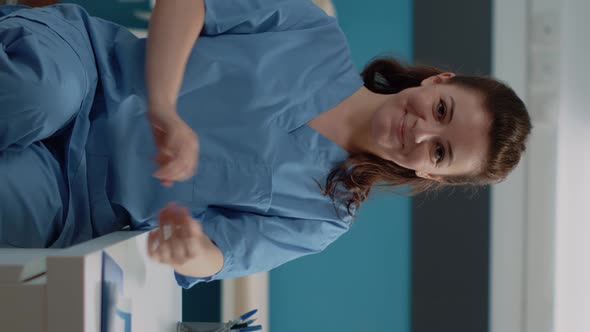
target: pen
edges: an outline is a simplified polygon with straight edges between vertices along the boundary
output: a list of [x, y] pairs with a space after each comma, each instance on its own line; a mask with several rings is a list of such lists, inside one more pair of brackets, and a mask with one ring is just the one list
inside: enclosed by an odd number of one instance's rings
[[241, 316], [240, 317], [240, 322], [245, 320], [252, 316], [253, 315], [259, 310], [257, 309], [253, 309], [255, 310], [252, 310], [246, 313]]
[[239, 323], [232, 326], [231, 329], [240, 329], [246, 327], [247, 327], [253, 323], [257, 319], [253, 319], [251, 320], [246, 321], [248, 322]]
[[[245, 320], [257, 313], [258, 309], [254, 309], [242, 315], [237, 319], [228, 322], [228, 327], [232, 330], [236, 330], [240, 332], [247, 332], [251, 330], [243, 330], [245, 329], [249, 329], [248, 325], [252, 324], [257, 319], [253, 319], [246, 321]], [[260, 326], [255, 329], [250, 331], [257, 331], [262, 328]]]

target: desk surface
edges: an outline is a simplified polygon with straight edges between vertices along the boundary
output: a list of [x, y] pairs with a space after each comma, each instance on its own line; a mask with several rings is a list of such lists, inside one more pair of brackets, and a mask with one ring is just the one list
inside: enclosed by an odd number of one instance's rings
[[[40, 318], [44, 320], [44, 332], [100, 332], [102, 252], [103, 250], [116, 260], [124, 271], [124, 295], [131, 299], [132, 315], [132, 331], [176, 331], [176, 323], [181, 320], [181, 288], [176, 284], [171, 267], [154, 262], [147, 257], [147, 232], [125, 232], [113, 233], [70, 248], [41, 251], [29, 256], [20, 249], [4, 249], [0, 251], [2, 255], [23, 254], [22, 258], [30, 261], [31, 256], [44, 256], [46, 263], [46, 273], [32, 282], [42, 290], [35, 293], [44, 304], [45, 311], [41, 308]], [[12, 294], [16, 294], [30, 287], [30, 283], [4, 284]], [[0, 308], [10, 306], [11, 299], [2, 296]], [[22, 317], [30, 317], [32, 313], [24, 313]]]

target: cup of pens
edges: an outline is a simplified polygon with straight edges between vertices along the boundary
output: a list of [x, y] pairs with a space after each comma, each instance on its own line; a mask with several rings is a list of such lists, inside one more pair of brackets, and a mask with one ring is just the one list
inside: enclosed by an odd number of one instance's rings
[[254, 309], [233, 320], [231, 320], [226, 323], [198, 322], [179, 322], [177, 325], [177, 332], [253, 332], [262, 330], [262, 325], [252, 325], [256, 320], [253, 316], [259, 310]]

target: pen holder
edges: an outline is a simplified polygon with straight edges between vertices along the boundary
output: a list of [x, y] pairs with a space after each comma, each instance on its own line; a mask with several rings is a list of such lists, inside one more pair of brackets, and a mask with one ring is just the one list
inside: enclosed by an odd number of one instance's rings
[[177, 332], [230, 332], [230, 327], [231, 327], [228, 323], [206, 322], [178, 322], [177, 327]]
[[258, 312], [258, 309], [254, 309], [242, 315], [235, 320], [231, 320], [226, 323], [208, 322], [179, 322], [177, 325], [177, 332], [253, 332], [262, 330], [262, 325], [249, 326], [257, 319], [252, 319], [252, 316]]

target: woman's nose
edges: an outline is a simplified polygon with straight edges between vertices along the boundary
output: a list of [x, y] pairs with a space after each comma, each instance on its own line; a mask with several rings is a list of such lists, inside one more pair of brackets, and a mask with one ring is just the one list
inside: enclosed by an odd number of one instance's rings
[[428, 120], [417, 119], [413, 127], [410, 131], [413, 135], [413, 141], [417, 144], [427, 141], [440, 136], [442, 128], [438, 124], [427, 121]]

